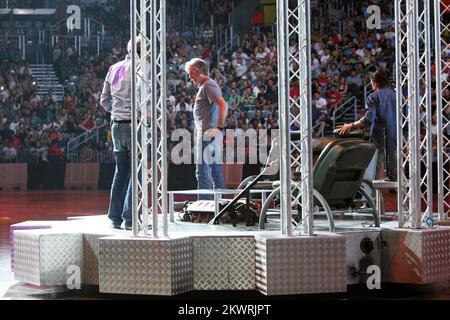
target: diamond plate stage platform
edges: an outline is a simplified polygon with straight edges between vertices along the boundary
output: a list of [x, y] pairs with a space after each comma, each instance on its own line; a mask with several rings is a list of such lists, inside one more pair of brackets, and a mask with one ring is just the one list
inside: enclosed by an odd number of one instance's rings
[[[366, 227], [363, 221], [341, 221], [335, 233], [320, 231], [314, 236], [281, 237], [277, 226], [262, 231], [250, 228], [177, 222], [169, 224], [169, 238], [153, 238], [133, 237], [130, 231], [112, 229], [106, 216], [88, 216], [84, 217], [69, 218], [65, 221], [28, 221], [11, 226], [12, 262], [15, 280], [39, 286], [65, 285], [71, 275], [70, 266], [77, 266], [81, 273], [81, 285], [98, 285], [101, 293], [161, 295], [174, 295], [194, 290], [257, 290], [266, 295], [276, 295], [345, 292], [349, 284], [367, 283], [367, 268], [373, 264], [381, 268], [382, 281], [397, 283], [415, 283], [419, 284], [450, 280], [450, 227], [440, 226], [432, 229], [410, 230], [395, 228], [396, 222], [383, 223], [381, 228]], [[320, 228], [321, 220], [315, 225]]]

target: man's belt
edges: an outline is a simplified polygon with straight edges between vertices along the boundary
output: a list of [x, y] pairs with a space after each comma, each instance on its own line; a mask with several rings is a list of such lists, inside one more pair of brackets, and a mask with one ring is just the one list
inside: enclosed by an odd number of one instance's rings
[[116, 123], [131, 123], [131, 120], [114, 120], [111, 122]]

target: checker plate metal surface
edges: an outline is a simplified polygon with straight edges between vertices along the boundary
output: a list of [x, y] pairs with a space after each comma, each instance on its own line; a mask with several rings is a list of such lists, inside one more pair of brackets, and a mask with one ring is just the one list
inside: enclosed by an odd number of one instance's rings
[[248, 237], [194, 237], [193, 241], [194, 255], [194, 286], [195, 290], [251, 290], [255, 289], [255, 241], [253, 236]]
[[450, 228], [446, 227], [440, 227], [432, 229], [411, 230], [403, 229], [382, 230], [382, 237], [386, 244], [386, 246], [383, 251], [382, 261], [383, 265], [383, 281], [397, 283], [401, 283], [424, 284], [443, 281], [450, 280]]
[[83, 269], [83, 252], [82, 235], [79, 233], [54, 233], [44, 230], [31, 230], [23, 231], [14, 231], [15, 245], [15, 271], [14, 275], [16, 280], [25, 282], [40, 286], [66, 285], [70, 275], [67, 271], [69, 266], [78, 266], [82, 275]]
[[104, 234], [83, 234], [83, 243], [84, 259], [84, 263], [83, 284], [92, 285], [99, 285], [99, 238], [108, 236], [110, 235]]
[[444, 220], [437, 220], [435, 224], [437, 225], [444, 226], [450, 226], [450, 219], [446, 219]]
[[345, 292], [347, 287], [346, 256], [345, 237], [330, 234], [329, 236], [317, 235], [313, 237], [262, 237], [256, 236], [256, 281], [257, 289], [267, 295], [299, 294], [312, 293]]
[[83, 272], [83, 250], [82, 233], [66, 233], [64, 234], [44, 234], [40, 236], [40, 241], [42, 285], [44, 286], [63, 285], [67, 285], [67, 280], [70, 275], [67, 271], [69, 266], [78, 266], [82, 276]]
[[40, 284], [41, 286], [40, 267], [39, 235], [21, 231], [14, 231], [14, 254], [15, 260], [14, 279], [23, 282], [39, 286]]
[[368, 277], [367, 270], [368, 266], [375, 265], [381, 267], [381, 253], [382, 249], [381, 230], [375, 230], [361, 231], [356, 231], [339, 233], [346, 239], [346, 252], [347, 274], [347, 284], [362, 284], [366, 283]]
[[99, 238], [99, 291], [107, 293], [138, 294], [159, 295], [173, 295], [192, 290], [193, 286], [192, 257], [192, 239], [188, 238], [172, 239], [152, 239], [117, 237]]
[[450, 228], [446, 227], [432, 230], [423, 234], [423, 255], [424, 277], [424, 283], [430, 283], [450, 280]]
[[10, 226], [10, 247], [11, 267], [11, 271], [14, 272], [14, 239], [13, 232], [16, 230], [21, 230], [42, 229], [48, 229], [52, 226], [48, 223], [50, 222], [40, 221], [25, 221], [25, 222], [14, 224]]

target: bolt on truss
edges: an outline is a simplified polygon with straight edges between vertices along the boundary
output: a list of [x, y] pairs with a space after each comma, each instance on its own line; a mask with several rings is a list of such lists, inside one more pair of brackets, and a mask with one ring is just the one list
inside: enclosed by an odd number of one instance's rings
[[446, 21], [444, 15], [445, 12], [450, 12], [450, 5], [444, 1], [434, 0], [434, 7], [435, 35], [435, 54], [436, 76], [436, 99], [437, 129], [437, 153], [438, 201], [437, 205], [438, 209], [439, 219], [448, 219], [450, 212], [450, 137], [444, 133], [450, 130], [450, 120], [446, 114], [446, 109], [450, 107], [450, 99], [442, 93], [446, 90], [450, 90], [450, 77], [443, 77], [442, 71], [450, 68], [450, 62], [443, 57], [443, 50], [450, 50], [450, 41], [448, 36], [446, 37], [442, 35], [450, 33], [450, 25], [448, 20]]
[[[300, 234], [313, 235], [314, 231], [313, 219], [312, 142], [311, 100], [310, 46], [310, 0], [304, 0], [291, 1], [285, 0], [277, 0], [278, 46], [278, 66], [280, 125], [280, 168], [281, 190], [281, 223], [282, 233], [286, 235], [292, 235], [292, 207], [297, 208], [301, 213]], [[300, 133], [300, 141], [296, 142], [291, 141], [290, 129], [293, 125], [298, 126]], [[300, 96], [293, 100], [289, 94], [290, 85], [299, 85]], [[292, 41], [298, 43], [298, 51], [294, 53], [290, 52], [289, 45]], [[292, 174], [294, 170], [300, 173], [300, 181], [292, 182]]]
[[[132, 0], [131, 5], [132, 72], [132, 146], [133, 231], [135, 236], [141, 233], [146, 237], [151, 224], [153, 237], [159, 237], [159, 228], [158, 213], [162, 213], [163, 236], [167, 236], [168, 227], [167, 214], [167, 174], [166, 115], [165, 100], [166, 94], [165, 61], [166, 41], [165, 18], [165, 0]], [[140, 56], [137, 52], [137, 42], [140, 42]], [[150, 225], [149, 216], [152, 220]], [[151, 196], [149, 200], [149, 190]]]
[[398, 195], [399, 227], [420, 228], [424, 219], [432, 216], [432, 156], [431, 123], [432, 114], [431, 103], [431, 64], [430, 53], [431, 49], [430, 28], [430, 10], [429, 1], [407, 0], [400, 0], [395, 2], [395, 24], [397, 44], [396, 49], [397, 116], [397, 147], [398, 161], [397, 166], [398, 170]]

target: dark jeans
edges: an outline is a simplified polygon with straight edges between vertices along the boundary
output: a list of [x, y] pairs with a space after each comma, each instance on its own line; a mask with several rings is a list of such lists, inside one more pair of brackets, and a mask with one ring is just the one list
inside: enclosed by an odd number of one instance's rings
[[111, 189], [108, 217], [115, 224], [120, 224], [124, 219], [126, 224], [131, 224], [132, 220], [132, 210], [131, 172], [131, 124], [125, 123], [112, 123], [112, 137], [116, 162], [115, 171]]
[[[198, 183], [198, 189], [222, 189], [225, 187], [221, 161], [210, 161], [214, 159], [205, 159], [203, 156], [203, 152], [208, 146], [212, 147], [216, 143], [207, 142], [203, 142], [201, 150], [196, 149], [196, 176]], [[205, 200], [212, 199], [212, 196], [208, 195], [199, 195], [198, 198], [200, 200]], [[207, 151], [205, 152], [213, 157], [215, 157], [219, 147], [216, 147], [213, 152]]]
[[385, 136], [381, 139], [376, 144], [378, 148], [377, 169], [377, 173], [376, 178], [382, 178], [383, 168], [385, 177], [391, 179], [389, 180], [397, 181], [397, 151], [395, 141], [392, 139], [390, 139]]

